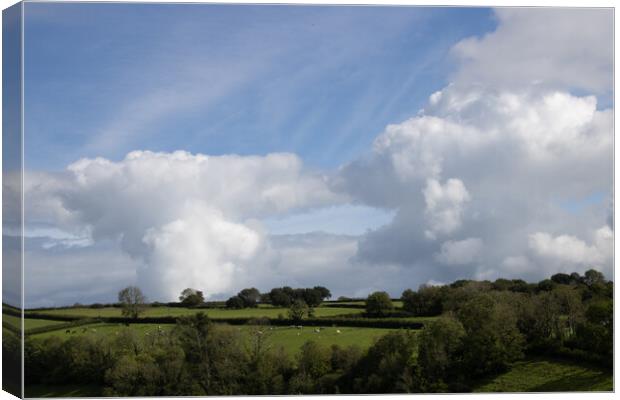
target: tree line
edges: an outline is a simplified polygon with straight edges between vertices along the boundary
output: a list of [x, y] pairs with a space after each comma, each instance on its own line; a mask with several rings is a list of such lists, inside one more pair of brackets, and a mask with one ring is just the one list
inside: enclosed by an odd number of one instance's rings
[[[395, 393], [402, 392], [468, 392], [481, 380], [509, 369], [512, 363], [526, 356], [545, 354], [570, 358], [611, 367], [613, 359], [613, 284], [597, 271], [591, 270], [583, 274], [558, 274], [536, 284], [524, 284], [519, 280], [499, 279], [495, 282], [462, 280], [443, 286], [421, 286], [417, 291], [407, 290], [402, 295], [403, 306], [411, 315], [437, 316], [420, 331], [402, 329], [382, 336], [366, 352], [358, 347], [323, 346], [313, 341], [305, 342], [297, 356], [292, 357], [270, 340], [269, 325], [254, 326], [248, 340], [237, 328], [212, 323], [204, 313], [180, 318], [172, 331], [159, 330], [142, 339], [132, 328], [119, 329], [118, 334], [108, 336], [88, 335], [72, 337], [66, 340], [55, 337], [40, 339], [27, 338], [25, 348], [26, 384], [92, 383], [103, 387], [103, 394], [111, 396], [274, 394]], [[367, 312], [385, 312], [394, 307], [385, 292], [370, 294], [366, 302]], [[2, 343], [6, 353], [12, 349], [10, 336]]]

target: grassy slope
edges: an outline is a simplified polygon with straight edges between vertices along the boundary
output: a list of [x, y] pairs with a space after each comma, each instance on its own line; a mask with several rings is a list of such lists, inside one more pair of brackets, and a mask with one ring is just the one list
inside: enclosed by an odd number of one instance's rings
[[39, 384], [37, 385], [26, 385], [25, 392], [26, 397], [34, 398], [59, 397], [65, 398], [68, 397], [94, 397], [101, 396], [101, 388], [95, 385], [47, 385]]
[[[199, 312], [204, 312], [211, 318], [237, 318], [260, 317], [277, 318], [279, 314], [286, 318], [288, 314], [288, 308], [261, 307], [252, 309], [231, 310], [225, 309], [194, 309], [171, 307], [153, 307], [146, 309], [142, 316], [149, 317], [172, 316], [190, 315]], [[52, 315], [73, 315], [87, 317], [109, 317], [122, 316], [119, 308], [110, 308], [93, 309], [89, 308], [72, 308], [36, 311], [38, 313]], [[318, 317], [323, 317], [364, 312], [360, 309], [328, 307], [317, 307], [314, 314]]]
[[613, 391], [613, 377], [612, 372], [594, 367], [586, 366], [567, 361], [534, 358], [516, 363], [511, 370], [494, 378], [476, 388], [475, 392], [544, 392], [567, 391]]
[[[278, 327], [254, 326], [233, 326], [228, 329], [237, 330], [248, 336], [253, 332], [259, 330], [263, 331], [268, 343], [274, 348], [283, 347], [291, 355], [295, 355], [306, 341], [311, 340], [326, 346], [337, 344], [344, 347], [355, 344], [364, 349], [368, 348], [375, 339], [391, 331], [390, 329], [367, 328], [354, 328], [346, 327], [340, 328], [330, 327], [321, 329], [319, 333], [315, 332], [315, 328], [308, 327], [301, 329], [286, 327]], [[70, 329], [72, 333], [66, 333], [66, 329], [59, 330], [33, 335], [31, 338], [42, 339], [54, 336], [64, 339], [84, 335], [101, 335], [106, 336], [115, 335], [126, 327], [121, 324], [106, 324], [100, 323]], [[142, 337], [156, 334], [159, 325], [163, 331], [171, 329], [175, 325], [142, 324], [133, 324], [129, 327]]]
[[[36, 319], [27, 319], [26, 317], [25, 321], [25, 329], [28, 330], [28, 329], [51, 325], [56, 325], [64, 323], [63, 321], [48, 320]], [[20, 318], [11, 315], [3, 314], [2, 316], [2, 320], [5, 321], [11, 325], [20, 328]]]

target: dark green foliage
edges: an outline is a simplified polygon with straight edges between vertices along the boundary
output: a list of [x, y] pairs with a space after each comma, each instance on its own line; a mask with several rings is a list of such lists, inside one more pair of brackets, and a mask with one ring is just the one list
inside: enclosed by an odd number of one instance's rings
[[122, 307], [122, 315], [130, 318], [137, 319], [140, 313], [144, 311], [145, 307], [146, 299], [141, 290], [137, 287], [133, 286], [129, 286], [118, 293], [118, 300]]
[[550, 280], [558, 284], [562, 284], [566, 285], [571, 284], [572, 280], [573, 280], [572, 276], [564, 273], [558, 273], [551, 276]]
[[366, 311], [368, 315], [378, 317], [382, 317], [387, 315], [394, 307], [392, 302], [388, 293], [384, 292], [375, 292], [370, 294], [366, 300]]
[[253, 308], [257, 306], [260, 299], [260, 292], [255, 288], [247, 288], [240, 291], [237, 295], [243, 302], [245, 307]]
[[423, 380], [419, 382], [421, 391], [428, 392], [443, 391], [441, 389], [457, 388], [462, 381], [465, 374], [462, 370], [463, 366], [465, 330], [462, 324], [451, 316], [442, 317], [425, 327], [419, 337], [418, 363]]
[[393, 393], [414, 391], [412, 376], [415, 365], [415, 355], [417, 351], [417, 341], [415, 335], [407, 331], [390, 332], [377, 340], [375, 344], [369, 348], [367, 354], [341, 379], [340, 386], [343, 392], [352, 393]]
[[238, 296], [233, 296], [226, 301], [226, 307], [232, 309], [241, 309], [245, 307], [245, 304], [242, 298]]
[[195, 307], [200, 305], [204, 303], [204, 297], [203, 292], [195, 289], [188, 288], [184, 289], [179, 297], [179, 300], [183, 306], [188, 307]]
[[537, 284], [537, 291], [541, 292], [542, 291], [547, 291], [547, 292], [552, 290], [556, 287], [556, 283], [552, 280], [550, 279], [546, 279], [541, 281]]
[[279, 307], [290, 307], [291, 303], [291, 297], [281, 288], [275, 288], [270, 291], [269, 296], [272, 305]]
[[[417, 314], [442, 312], [441, 316], [425, 326], [418, 336], [406, 330], [389, 333], [379, 339], [365, 352], [354, 346], [325, 348], [317, 342], [305, 343], [295, 363], [269, 339], [271, 325], [331, 326], [359, 326], [421, 329], [422, 323], [395, 317], [390, 299], [386, 292], [374, 292], [367, 300], [368, 311], [378, 318], [354, 317], [312, 318], [304, 296], [311, 292], [319, 293], [321, 287], [309, 289], [276, 288], [269, 293], [269, 300], [294, 299], [289, 317], [262, 321], [246, 318], [218, 319], [233, 325], [251, 323], [256, 326], [249, 338], [240, 336], [238, 328], [212, 324], [204, 312], [189, 317], [101, 318], [104, 322], [165, 323], [178, 322], [171, 332], [160, 331], [142, 339], [130, 328], [119, 330], [116, 335], [107, 337], [92, 335], [74, 336], [65, 341], [54, 336], [44, 340], [27, 337], [25, 346], [26, 382], [30, 384], [90, 384], [102, 387], [105, 396], [191, 396], [363, 393], [430, 392], [454, 392], [469, 391], [482, 380], [506, 370], [524, 355], [543, 353], [612, 367], [613, 358], [613, 284], [595, 271], [587, 271], [584, 277], [560, 274], [534, 285], [518, 280], [499, 279], [494, 282], [461, 281], [442, 287], [422, 287], [416, 292], [407, 289], [403, 294], [404, 309]], [[19, 362], [19, 340], [5, 330], [4, 361]], [[247, 306], [241, 296], [235, 296], [236, 307]], [[248, 298], [259, 299], [249, 288]]]
[[316, 286], [313, 288], [298, 288], [294, 289], [286, 286], [281, 288], [272, 288], [269, 294], [269, 300], [273, 306], [288, 307], [296, 300], [302, 300], [310, 307], [318, 307], [322, 302], [324, 300], [331, 297], [331, 293], [327, 288], [320, 286]]
[[304, 317], [308, 315], [309, 310], [308, 306], [303, 299], [298, 299], [293, 302], [290, 308], [288, 313], [289, 317], [293, 322], [297, 323], [303, 319]]
[[403, 309], [411, 313], [416, 316], [433, 316], [441, 314], [443, 308], [442, 299], [444, 290], [442, 288], [433, 286], [421, 285], [416, 293], [410, 289], [408, 289], [403, 292], [401, 299], [403, 302]]
[[467, 371], [473, 377], [482, 376], [486, 374], [504, 371], [510, 364], [523, 356], [524, 338], [517, 327], [517, 313], [513, 306], [505, 302], [499, 302], [487, 294], [481, 294], [461, 305], [457, 312], [457, 317], [465, 329], [466, 335], [464, 339], [463, 369]]

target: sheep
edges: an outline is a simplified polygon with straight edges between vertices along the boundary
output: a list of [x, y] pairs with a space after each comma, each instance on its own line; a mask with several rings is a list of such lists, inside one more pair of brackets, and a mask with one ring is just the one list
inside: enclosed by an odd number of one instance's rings
[[320, 329], [319, 328], [315, 328], [314, 332], [316, 333], [320, 333]]
[[339, 334], [342, 332], [338, 329], [337, 331], [336, 329], [336, 333]]

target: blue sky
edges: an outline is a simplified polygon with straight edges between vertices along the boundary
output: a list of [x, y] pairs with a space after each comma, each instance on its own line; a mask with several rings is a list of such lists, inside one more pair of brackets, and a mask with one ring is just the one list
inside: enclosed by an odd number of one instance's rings
[[[286, 6], [82, 3], [31, 3], [25, 3], [25, 251], [27, 306], [113, 301], [120, 287], [139, 285], [151, 300], [173, 301], [186, 286], [204, 291], [209, 299], [223, 299], [245, 287], [328, 286], [334, 295], [362, 296], [384, 289], [397, 298], [406, 288], [458, 279], [520, 278], [535, 282], [558, 272], [582, 272], [593, 267], [613, 275], [612, 143], [613, 139], [613, 14], [610, 9]], [[6, 175], [4, 191], [19, 198], [19, 180]], [[16, 230], [4, 229], [7, 241]]]
[[182, 149], [209, 154], [264, 154], [272, 152], [295, 152], [309, 167], [333, 168], [366, 152], [375, 136], [389, 123], [396, 123], [413, 115], [425, 102], [429, 94], [445, 86], [452, 64], [447, 50], [459, 39], [493, 30], [495, 22], [489, 9], [480, 8], [364, 7], [250, 6], [198, 5], [176, 6], [137, 4], [63, 4], [27, 3], [25, 24], [27, 168], [57, 170], [82, 157], [103, 156], [117, 161], [134, 148], [162, 151]]

